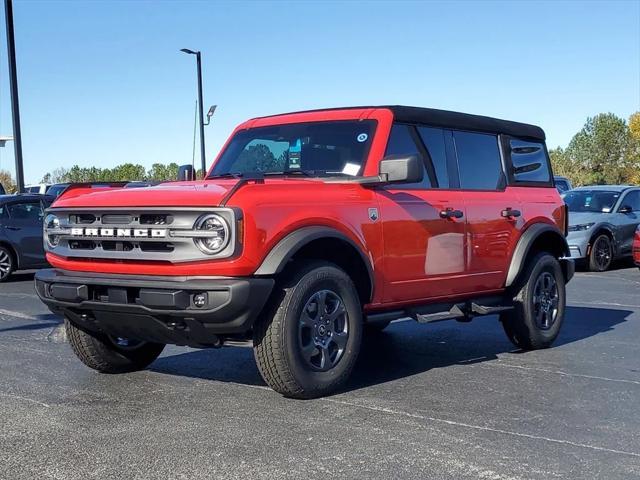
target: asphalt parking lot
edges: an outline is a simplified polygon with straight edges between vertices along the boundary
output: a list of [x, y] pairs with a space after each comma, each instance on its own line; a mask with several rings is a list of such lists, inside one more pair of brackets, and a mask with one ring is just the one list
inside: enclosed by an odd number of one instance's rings
[[328, 398], [309, 401], [288, 400], [268, 389], [260, 378], [250, 348], [232, 347], [216, 350], [199, 350], [171, 347], [146, 371], [120, 376], [101, 375], [84, 367], [73, 355], [61, 332], [60, 320], [49, 313], [34, 295], [31, 274], [22, 274], [0, 288], [0, 479], [38, 478], [364, 478], [512, 479], [589, 478], [618, 479], [640, 478], [640, 273], [637, 268], [623, 268], [602, 274], [578, 273], [569, 288], [569, 309], [563, 330], [553, 349], [519, 354], [509, 343], [495, 317], [478, 318], [470, 324], [448, 322], [427, 326], [398, 321], [383, 333], [369, 337], [348, 390]]

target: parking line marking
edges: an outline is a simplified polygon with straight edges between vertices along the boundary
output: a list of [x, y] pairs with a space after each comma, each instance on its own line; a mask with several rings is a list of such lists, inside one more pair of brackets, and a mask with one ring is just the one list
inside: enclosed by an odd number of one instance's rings
[[612, 449], [595, 445], [586, 444], [536, 435], [529, 434], [465, 423], [401, 411], [383, 407], [379, 407], [364, 405], [352, 402], [330, 398], [323, 398], [322, 400], [343, 405], [375, 411], [391, 415], [402, 416], [414, 419], [439, 423], [470, 429], [495, 433], [536, 440], [539, 440], [576, 447], [640, 458], [640, 453]]
[[0, 315], [5, 316], [9, 316], [22, 319], [31, 320], [38, 320], [38, 319], [32, 316], [27, 315], [20, 312], [10, 311], [11, 310], [0, 309]]
[[532, 367], [519, 366], [499, 361], [490, 363], [484, 366], [485, 368], [495, 366], [518, 369], [537, 371], [542, 372], [555, 374], [563, 376], [577, 377], [581, 378], [607, 381], [625, 383], [640, 385], [640, 381], [624, 379], [617, 379], [606, 377], [597, 376], [582, 374], [570, 373], [559, 370], [554, 370]]
[[623, 304], [610, 302], [590, 302], [574, 301], [570, 301], [569, 306], [574, 305], [578, 305], [601, 306], [612, 306], [632, 308], [636, 309], [640, 309], [640, 305], [627, 304]]
[[34, 399], [11, 394], [1, 393], [0, 392], [0, 396], [17, 399], [23, 401], [36, 404], [44, 407], [49, 408], [52, 406]]

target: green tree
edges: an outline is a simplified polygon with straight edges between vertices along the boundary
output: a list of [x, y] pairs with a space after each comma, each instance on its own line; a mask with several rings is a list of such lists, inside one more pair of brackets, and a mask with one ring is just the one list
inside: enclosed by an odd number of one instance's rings
[[[588, 118], [583, 128], [572, 139], [564, 154], [568, 165], [575, 170], [576, 184], [593, 184], [622, 183], [626, 181], [631, 143], [631, 137], [628, 126], [625, 120], [611, 113], [605, 113]], [[584, 177], [580, 174], [584, 173]]]
[[171, 163], [167, 165], [158, 163], [154, 163], [148, 171], [146, 175], [147, 180], [156, 181], [172, 181], [177, 180], [178, 172], [179, 167], [177, 163]]

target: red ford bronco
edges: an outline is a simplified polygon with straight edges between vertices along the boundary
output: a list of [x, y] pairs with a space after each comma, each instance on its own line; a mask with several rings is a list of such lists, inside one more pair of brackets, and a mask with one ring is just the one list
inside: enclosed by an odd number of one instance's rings
[[632, 250], [633, 256], [634, 261], [637, 266], [640, 267], [640, 225], [636, 230], [634, 237]]
[[47, 212], [44, 231], [48, 262], [54, 267], [36, 274], [36, 292], [53, 312], [64, 316], [69, 341], [76, 355], [88, 366], [101, 372], [120, 373], [144, 368], [157, 358], [166, 344], [216, 348], [228, 341], [252, 340], [257, 363], [264, 380], [275, 390], [289, 397], [310, 398], [328, 394], [345, 383], [354, 366], [366, 329], [383, 329], [391, 320], [410, 317], [423, 324], [451, 319], [466, 321], [477, 315], [498, 314], [508, 338], [521, 349], [548, 348], [560, 332], [565, 309], [565, 285], [574, 273], [566, 241], [567, 211], [555, 188], [543, 131], [535, 126], [473, 115], [414, 107], [390, 106], [309, 111], [252, 119], [240, 125], [233, 133], [204, 180], [173, 182], [142, 189], [70, 188]]

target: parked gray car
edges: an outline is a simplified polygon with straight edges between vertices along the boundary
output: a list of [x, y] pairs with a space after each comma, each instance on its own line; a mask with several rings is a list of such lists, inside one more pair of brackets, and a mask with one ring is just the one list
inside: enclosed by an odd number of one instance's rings
[[569, 231], [567, 239], [572, 259], [585, 259], [591, 271], [606, 271], [614, 259], [632, 255], [632, 244], [635, 230], [640, 223], [640, 187], [603, 185], [580, 187], [564, 193], [563, 198], [569, 209]]
[[7, 196], [0, 195], [0, 282], [6, 281], [15, 270], [22, 269], [32, 269], [47, 266], [43, 243], [43, 223], [44, 210], [50, 206], [55, 198], [49, 196], [28, 194], [19, 194]]

